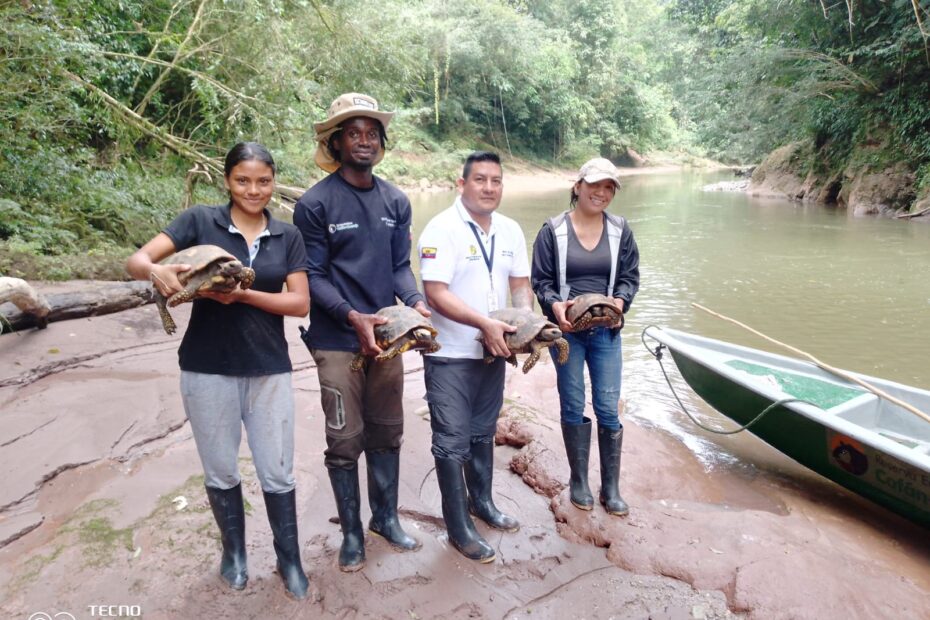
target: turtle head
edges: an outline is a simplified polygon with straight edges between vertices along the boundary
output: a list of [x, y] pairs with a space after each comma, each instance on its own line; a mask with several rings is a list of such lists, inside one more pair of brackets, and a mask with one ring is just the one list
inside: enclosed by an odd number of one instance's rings
[[539, 334], [539, 339], [546, 341], [553, 341], [557, 340], [562, 337], [562, 331], [557, 327], [553, 326], [551, 327], [546, 327], [541, 330]]
[[218, 274], [225, 276], [236, 276], [243, 270], [243, 266], [241, 262], [237, 260], [231, 260], [223, 263], [219, 266]]

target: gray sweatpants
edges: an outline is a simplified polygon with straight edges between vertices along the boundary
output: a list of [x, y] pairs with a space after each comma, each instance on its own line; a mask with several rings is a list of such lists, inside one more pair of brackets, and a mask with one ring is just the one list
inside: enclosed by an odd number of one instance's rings
[[290, 372], [254, 377], [229, 376], [181, 371], [180, 382], [182, 399], [204, 470], [206, 486], [223, 490], [236, 486], [240, 481], [237, 462], [243, 422], [256, 470], [263, 491], [270, 493], [283, 493], [292, 490], [296, 484], [293, 473], [294, 431], [294, 404]]

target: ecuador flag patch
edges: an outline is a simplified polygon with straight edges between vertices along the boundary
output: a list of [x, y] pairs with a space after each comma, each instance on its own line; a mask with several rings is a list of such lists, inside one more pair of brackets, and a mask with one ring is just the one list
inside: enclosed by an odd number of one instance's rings
[[436, 258], [437, 249], [433, 247], [423, 247], [421, 250], [421, 259], [431, 259]]

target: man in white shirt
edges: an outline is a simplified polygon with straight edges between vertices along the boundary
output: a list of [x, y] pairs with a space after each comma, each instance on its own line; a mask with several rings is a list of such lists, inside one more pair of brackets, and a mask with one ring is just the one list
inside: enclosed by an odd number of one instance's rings
[[[488, 317], [489, 312], [506, 306], [509, 292], [514, 307], [532, 308], [533, 293], [530, 284], [525, 237], [517, 222], [497, 213], [502, 194], [502, 169], [498, 155], [488, 152], [475, 152], [467, 158], [461, 178], [457, 181], [459, 196], [452, 206], [430, 220], [419, 240], [421, 274], [434, 325], [439, 333], [440, 351], [425, 358], [425, 379], [432, 426], [432, 448], [441, 495], [443, 515], [452, 545], [468, 558], [485, 563], [495, 560], [494, 549], [481, 537], [468, 513], [472, 513], [496, 529], [513, 532], [519, 530], [519, 522], [496, 509], [491, 495], [494, 439], [497, 420], [503, 401], [505, 367], [503, 358], [511, 356], [503, 336], [516, 328]], [[476, 339], [480, 332], [489, 351], [499, 359], [485, 365], [483, 347]]]

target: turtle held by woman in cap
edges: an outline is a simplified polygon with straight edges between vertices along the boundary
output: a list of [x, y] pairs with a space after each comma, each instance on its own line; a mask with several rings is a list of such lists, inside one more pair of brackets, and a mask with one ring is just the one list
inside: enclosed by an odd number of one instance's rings
[[601, 294], [590, 293], [581, 295], [575, 298], [573, 304], [566, 310], [566, 318], [572, 325], [572, 331], [582, 331], [589, 328], [598, 327], [622, 328], [624, 324], [624, 316], [612, 298]]
[[[517, 328], [515, 332], [503, 334], [505, 342], [512, 355], [506, 360], [513, 365], [517, 365], [516, 353], [531, 353], [523, 365], [523, 372], [527, 373], [537, 362], [543, 349], [556, 345], [559, 351], [558, 362], [563, 365], [568, 359], [569, 349], [568, 343], [562, 336], [561, 330], [544, 316], [525, 308], [505, 308], [490, 312], [489, 317], [508, 324]], [[496, 358], [485, 349], [484, 363], [492, 363]], [[483, 335], [479, 335], [478, 340], [483, 342]]]
[[[387, 319], [387, 322], [374, 327], [374, 335], [377, 344], [383, 352], [373, 357], [378, 362], [391, 359], [409, 350], [417, 350], [423, 353], [432, 353], [440, 350], [440, 344], [435, 339], [438, 333], [429, 320], [411, 307], [400, 305], [381, 308], [376, 315]], [[350, 364], [352, 371], [359, 371], [364, 367], [366, 356], [359, 352]]]
[[[160, 264], [183, 264], [190, 265], [191, 269], [177, 273], [178, 281], [185, 288], [167, 298], [155, 287], [154, 296], [166, 333], [173, 334], [176, 330], [176, 325], [168, 312], [167, 308], [191, 301], [206, 292], [231, 293], [238, 285], [242, 290], [247, 289], [253, 284], [255, 277], [254, 270], [243, 265], [240, 261], [220, 247], [213, 245], [197, 245], [185, 249], [162, 260]], [[158, 277], [152, 274], [153, 281]]]

